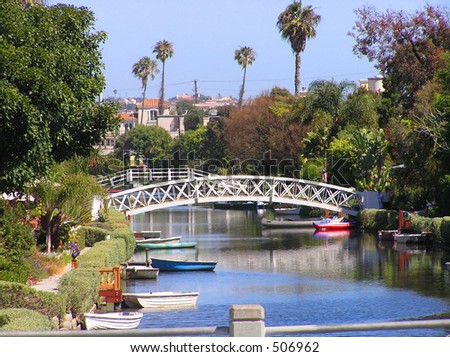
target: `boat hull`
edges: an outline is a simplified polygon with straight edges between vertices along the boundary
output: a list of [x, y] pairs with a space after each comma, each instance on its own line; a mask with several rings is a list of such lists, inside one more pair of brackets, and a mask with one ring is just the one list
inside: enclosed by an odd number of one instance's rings
[[151, 258], [152, 264], [153, 267], [157, 268], [161, 271], [211, 271], [215, 269], [217, 261], [197, 261], [175, 260]]
[[164, 243], [176, 243], [180, 241], [181, 240], [181, 236], [175, 236], [175, 237], [155, 238], [145, 238], [138, 240], [137, 241], [138, 244], [149, 243], [159, 244]]
[[429, 234], [423, 233], [394, 233], [394, 238], [397, 243], [402, 244], [425, 244], [431, 242], [431, 237]]
[[137, 231], [139, 232], [134, 232], [134, 235], [137, 240], [145, 239], [150, 238], [160, 238], [161, 234], [161, 231]]
[[143, 316], [143, 314], [139, 312], [128, 313], [118, 312], [113, 313], [85, 313], [85, 326], [87, 330], [91, 330], [120, 329], [134, 329], [138, 327], [141, 320]]
[[265, 227], [275, 227], [280, 228], [285, 227], [283, 228], [296, 227], [312, 227], [313, 222], [317, 222], [321, 219], [319, 218], [308, 219], [290, 220], [280, 220], [276, 219], [272, 220], [263, 217], [261, 221], [261, 224]]
[[314, 222], [312, 226], [318, 230], [338, 230], [349, 229], [355, 227], [355, 224], [352, 222], [333, 222], [329, 223], [325, 222]]
[[159, 273], [159, 269], [157, 268], [152, 267], [148, 267], [144, 265], [128, 265], [123, 269], [122, 270], [122, 275], [123, 279], [157, 279]]
[[383, 241], [393, 241], [394, 239], [394, 233], [398, 233], [398, 230], [381, 230], [379, 231], [378, 232], [378, 240]]
[[136, 247], [138, 249], [170, 249], [191, 248], [195, 248], [197, 243], [195, 242], [186, 242], [164, 243], [143, 243], [137, 242]]
[[123, 300], [126, 306], [133, 308], [152, 308], [156, 309], [181, 308], [195, 307], [199, 293], [197, 292], [150, 292], [146, 293], [137, 293], [123, 294]]

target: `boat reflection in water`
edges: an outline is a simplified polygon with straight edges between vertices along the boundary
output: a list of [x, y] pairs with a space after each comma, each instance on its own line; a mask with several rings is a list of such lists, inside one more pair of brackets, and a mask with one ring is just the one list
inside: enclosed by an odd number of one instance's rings
[[313, 237], [316, 239], [343, 239], [350, 238], [350, 236], [355, 232], [353, 231], [348, 229], [345, 229], [341, 230], [332, 230], [328, 231], [322, 230], [317, 230], [313, 233]]

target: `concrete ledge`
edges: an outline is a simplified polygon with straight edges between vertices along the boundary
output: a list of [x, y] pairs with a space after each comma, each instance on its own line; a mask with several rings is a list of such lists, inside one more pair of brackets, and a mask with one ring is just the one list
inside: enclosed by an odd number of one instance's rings
[[264, 308], [260, 305], [232, 305], [229, 311], [230, 319], [230, 336], [235, 337], [264, 337], [265, 335]]

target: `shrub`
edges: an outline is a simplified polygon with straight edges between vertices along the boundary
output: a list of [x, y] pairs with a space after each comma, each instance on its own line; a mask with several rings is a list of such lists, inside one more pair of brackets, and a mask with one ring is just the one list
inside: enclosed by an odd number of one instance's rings
[[98, 295], [100, 280], [100, 275], [98, 269], [75, 269], [66, 274], [64, 274], [59, 284], [59, 292], [63, 311], [72, 312], [75, 316], [79, 316], [85, 312], [90, 310], [94, 302], [98, 301]]
[[[95, 227], [84, 226], [78, 230], [81, 240], [83, 240], [86, 247], [91, 247], [96, 243], [102, 241], [106, 239], [106, 236], [110, 235], [111, 232], [104, 229]], [[80, 250], [81, 248], [82, 250], [80, 243], [79, 241]]]
[[127, 259], [127, 253], [126, 244], [123, 239], [111, 239], [96, 243], [91, 249], [84, 254], [79, 257], [79, 268], [87, 269], [92, 268], [96, 268], [113, 267], [118, 264], [125, 263]]
[[114, 239], [122, 239], [125, 241], [126, 247], [126, 259], [127, 259], [131, 258], [135, 250], [136, 246], [136, 240], [133, 233], [128, 229], [117, 229], [111, 233], [111, 238]]
[[0, 310], [0, 331], [35, 331], [54, 330], [58, 327], [50, 320], [48, 316], [43, 315], [38, 312], [29, 309], [23, 308], [10, 308], [6, 309]]
[[360, 216], [361, 222], [365, 230], [370, 231], [376, 231], [384, 229], [396, 229], [398, 226], [398, 212], [393, 210], [371, 209], [365, 209], [360, 212]]
[[26, 285], [18, 283], [0, 281], [0, 306], [3, 308], [13, 308], [20, 307], [36, 311], [48, 317], [61, 316], [60, 300], [58, 294], [52, 293], [53, 292], [40, 291]]

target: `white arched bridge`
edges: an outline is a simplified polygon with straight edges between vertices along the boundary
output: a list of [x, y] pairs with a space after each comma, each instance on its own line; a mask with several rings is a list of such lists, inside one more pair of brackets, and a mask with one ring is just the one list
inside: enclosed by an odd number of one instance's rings
[[191, 177], [145, 185], [113, 193], [108, 196], [108, 207], [123, 211], [128, 215], [133, 215], [158, 209], [176, 206], [228, 201], [235, 202], [244, 202], [249, 201], [271, 203], [279, 203], [308, 206], [352, 215], [356, 215], [358, 211], [362, 209], [363, 201], [363, 194], [358, 191], [333, 185], [311, 181], [291, 178], [260, 176], [243, 176], [239, 175], [227, 176], [199, 176], [191, 175]]

